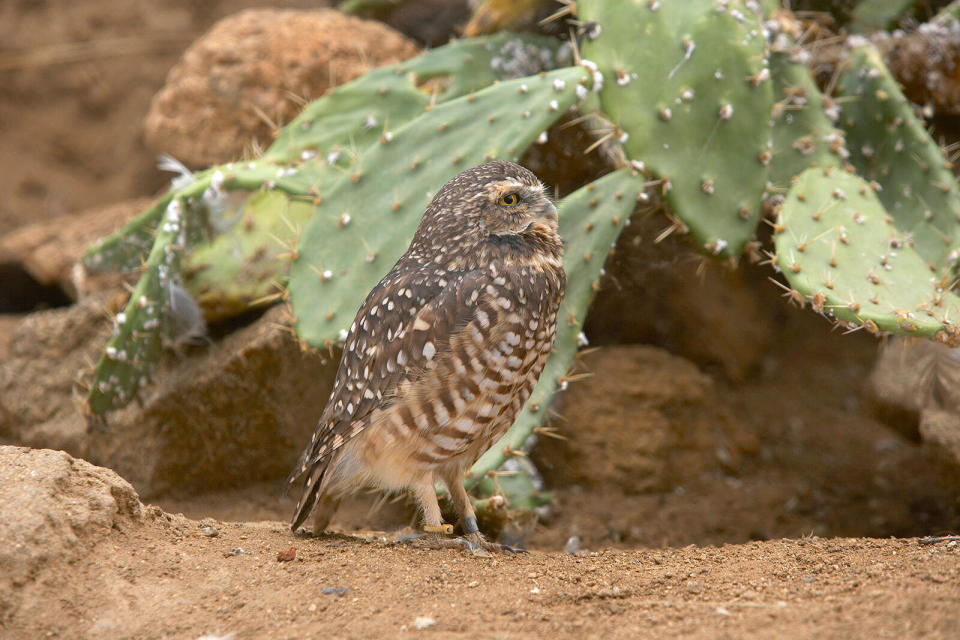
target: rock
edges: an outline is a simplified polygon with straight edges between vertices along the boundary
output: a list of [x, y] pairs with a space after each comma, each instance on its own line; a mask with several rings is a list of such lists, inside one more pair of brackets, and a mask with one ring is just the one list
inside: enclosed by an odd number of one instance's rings
[[960, 351], [925, 339], [891, 339], [881, 349], [867, 385], [866, 395], [875, 413], [888, 424], [909, 437], [922, 440], [927, 450], [937, 459], [948, 462], [960, 469]]
[[280, 126], [297, 116], [305, 101], [315, 99], [337, 84], [349, 81], [373, 67], [402, 61], [418, 53], [416, 45], [383, 24], [367, 21], [327, 9], [308, 11], [262, 9], [243, 11], [220, 21], [186, 51], [181, 61], [170, 72], [165, 86], [153, 99], [145, 127], [147, 144], [155, 151], [169, 153], [191, 167], [202, 167], [235, 159], [253, 145], [265, 148], [273, 141], [273, 133], [267, 119]]
[[110, 206], [93, 208], [76, 214], [64, 216], [21, 227], [0, 239], [0, 263], [15, 263], [21, 265], [40, 285], [57, 285], [74, 300], [83, 295], [107, 287], [103, 282], [115, 282], [116, 278], [91, 278], [74, 269], [86, 250], [98, 239], [107, 236], [120, 228], [136, 215], [150, 206], [152, 199], [138, 198]]
[[685, 237], [675, 233], [660, 242], [655, 241], [671, 222], [652, 208], [634, 214], [630, 225], [621, 233], [612, 256], [605, 265], [605, 275], [584, 327], [591, 344], [649, 343], [664, 347], [700, 365], [719, 366], [730, 380], [741, 381], [760, 368], [786, 305], [775, 296], [776, 289], [767, 280], [768, 273], [742, 261], [738, 268], [731, 268], [696, 251]]
[[[565, 439], [540, 438], [532, 456], [549, 487], [575, 485], [586, 488], [607, 488], [618, 493], [633, 494], [672, 490], [679, 477], [695, 475], [697, 469], [735, 471], [741, 457], [740, 434], [731, 414], [717, 403], [712, 379], [698, 370], [696, 366], [661, 349], [644, 346], [604, 347], [580, 357], [573, 372], [591, 374], [582, 380], [570, 383], [568, 390], [559, 396], [555, 408], [560, 417], [552, 424]], [[688, 450], [690, 455], [677, 455], [677, 450]], [[721, 457], [708, 454], [724, 451]]]
[[143, 520], [143, 508], [133, 487], [111, 470], [98, 467], [60, 451], [30, 449], [22, 447], [0, 446], [0, 536], [0, 624], [16, 606], [17, 593], [14, 589], [32, 580], [40, 569], [53, 562], [66, 562], [82, 556], [113, 529], [135, 525]]
[[102, 300], [90, 300], [66, 309], [30, 315], [16, 331], [13, 357], [0, 365], [0, 417], [9, 416], [6, 424], [0, 422], [0, 436], [7, 441], [39, 447], [55, 446], [116, 470], [148, 497], [240, 486], [263, 480], [277, 481], [289, 472], [313, 430], [327, 400], [336, 361], [325, 354], [302, 350], [284, 318], [285, 309], [276, 307], [255, 322], [207, 346], [190, 348], [187, 352], [167, 352], [137, 402], [100, 420], [86, 417], [84, 389], [74, 383], [79, 373], [88, 382], [92, 364], [97, 360], [110, 331]]
[[[0, 314], [0, 364], [9, 357], [11, 351], [13, 334], [15, 327], [21, 323], [25, 315], [19, 314]], [[0, 413], [0, 425], [3, 425], [3, 417]]]
[[923, 374], [933, 350], [941, 347], [927, 340], [906, 340], [895, 338], [884, 342], [879, 349], [876, 362], [865, 387], [865, 396], [875, 414], [886, 423], [908, 438], [916, 441], [919, 437], [919, 417], [923, 402], [921, 384]]
[[933, 456], [954, 466], [953, 484], [957, 484], [960, 479], [956, 472], [960, 470], [960, 415], [955, 411], [947, 411], [937, 408], [925, 409], [921, 415], [919, 427], [919, 432], [927, 449], [931, 451]]
[[224, 488], [285, 477], [312, 433], [329, 396], [338, 358], [330, 359], [330, 354], [305, 351], [291, 332], [285, 307], [275, 307], [253, 324], [232, 333], [207, 348], [197, 347], [181, 357], [170, 353], [154, 374], [155, 383], [142, 391], [142, 407], [136, 403], [107, 416], [106, 430], [94, 432], [89, 440], [89, 459], [105, 463], [128, 479], [146, 496]]
[[75, 382], [86, 371], [90, 371], [111, 331], [104, 297], [91, 297], [74, 306], [29, 314], [15, 328], [11, 339], [9, 357], [0, 363], [0, 436], [9, 442], [41, 448], [63, 449], [77, 456], [84, 457], [86, 449], [87, 424], [82, 414], [83, 392], [75, 388]]

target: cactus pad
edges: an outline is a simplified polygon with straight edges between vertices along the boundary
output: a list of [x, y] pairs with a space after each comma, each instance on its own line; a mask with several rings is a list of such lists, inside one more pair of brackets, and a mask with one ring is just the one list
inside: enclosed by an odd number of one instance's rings
[[664, 180], [667, 204], [710, 253], [736, 256], [753, 235], [761, 210], [761, 198], [768, 175], [762, 154], [769, 152], [773, 95], [766, 62], [765, 43], [756, 14], [740, 1], [691, 0], [683, 2], [625, 2], [606, 0], [582, 0], [577, 3], [580, 21], [587, 26], [581, 55], [597, 64], [605, 79], [600, 94], [601, 105], [628, 157]]
[[865, 328], [873, 333], [888, 332], [901, 335], [933, 337], [954, 346], [960, 344], [960, 299], [949, 291], [949, 284], [937, 276], [914, 249], [911, 239], [893, 224], [881, 202], [868, 183], [841, 170], [816, 168], [806, 170], [795, 182], [781, 208], [775, 238], [777, 253], [776, 262], [790, 284], [817, 310], [851, 328]]
[[199, 245], [183, 257], [182, 264], [183, 277], [187, 289], [201, 308], [206, 319], [214, 321], [242, 313], [259, 301], [266, 301], [279, 292], [285, 282], [291, 256], [299, 239], [299, 232], [313, 213], [314, 205], [307, 200], [292, 198], [283, 192], [263, 190], [250, 195], [244, 202], [235, 225], [229, 232], [218, 235], [209, 243]]
[[848, 98], [843, 104], [840, 124], [846, 131], [851, 163], [855, 166], [859, 175], [880, 185], [879, 197], [898, 229], [911, 236], [917, 252], [926, 262], [941, 273], [956, 261], [956, 252], [960, 244], [960, 194], [950, 165], [913, 111], [874, 47], [865, 44], [851, 51], [848, 68], [839, 76], [838, 93]]
[[773, 128], [773, 147], [770, 159], [770, 180], [776, 188], [786, 190], [789, 186], [791, 179], [812, 166], [842, 166], [848, 155], [842, 131], [836, 129], [830, 116], [836, 113], [837, 108], [832, 101], [821, 93], [807, 67], [791, 60], [791, 50], [771, 52], [770, 62], [775, 100], [772, 114]]
[[178, 284], [180, 259], [186, 231], [182, 202], [173, 198], [166, 207], [157, 229], [156, 240], [146, 262], [146, 269], [135, 287], [125, 311], [118, 314], [114, 320], [114, 334], [107, 344], [104, 355], [96, 367], [93, 384], [89, 397], [89, 406], [94, 413], [100, 414], [126, 405], [132, 400], [140, 386], [146, 382], [150, 364], [159, 358], [162, 347], [162, 338], [169, 325], [168, 311], [174, 285]]
[[584, 68], [570, 67], [523, 79], [503, 82], [469, 95], [439, 105], [359, 153], [351, 167], [321, 184], [318, 189], [319, 203], [301, 238], [298, 255], [291, 269], [289, 287], [298, 334], [310, 344], [319, 345], [342, 338], [366, 294], [404, 252], [434, 191], [463, 169], [495, 158], [515, 160], [588, 90], [580, 82], [590, 83], [590, 77]]

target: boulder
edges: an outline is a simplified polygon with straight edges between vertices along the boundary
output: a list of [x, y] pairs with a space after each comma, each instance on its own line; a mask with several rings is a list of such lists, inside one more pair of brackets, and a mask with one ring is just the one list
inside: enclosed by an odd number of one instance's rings
[[702, 366], [719, 367], [729, 380], [742, 381], [760, 370], [786, 308], [786, 303], [777, 297], [777, 289], [768, 280], [769, 268], [748, 264], [744, 259], [737, 269], [705, 256], [693, 246], [688, 237], [677, 233], [664, 237], [672, 221], [655, 207], [647, 207], [632, 216], [630, 225], [620, 234], [613, 252], [605, 266], [605, 273], [585, 324], [585, 332], [592, 344], [646, 343], [659, 345]]
[[567, 390], [559, 395], [554, 408], [557, 418], [551, 422], [563, 440], [542, 436], [533, 452], [534, 458], [548, 485], [554, 487], [577, 485], [585, 489], [608, 489], [618, 494], [634, 494], [669, 491], [683, 478], [695, 477], [699, 470], [737, 472], [743, 453], [754, 451], [756, 446], [736, 423], [732, 413], [718, 402], [714, 382], [691, 362], [654, 347], [634, 345], [601, 348], [578, 357]]
[[62, 449], [113, 469], [132, 482], [143, 496], [180, 494], [238, 486], [265, 480], [279, 481], [291, 469], [310, 436], [329, 395], [337, 358], [328, 353], [305, 350], [293, 335], [282, 307], [273, 308], [256, 321], [204, 346], [168, 351], [152, 373], [153, 382], [141, 390], [139, 401], [100, 419], [87, 415], [85, 387], [111, 329], [103, 299], [89, 299], [69, 308], [30, 314], [15, 331], [11, 357], [0, 365], [0, 438], [7, 442]]
[[113, 530], [136, 526], [144, 519], [144, 510], [133, 487], [114, 472], [72, 457], [62, 451], [30, 449], [24, 447], [0, 446], [0, 587], [0, 626], [17, 606], [18, 588], [30, 581], [46, 566], [55, 562], [64, 564], [82, 556]]
[[88, 275], [77, 264], [87, 249], [97, 240], [108, 235], [121, 228], [136, 215], [150, 206], [153, 199], [137, 198], [108, 206], [100, 207], [23, 226], [0, 238], [0, 263], [17, 264], [41, 286], [55, 285], [74, 300], [88, 293], [108, 288], [123, 277], [117, 274]]
[[310, 11], [259, 9], [243, 11], [222, 20], [188, 48], [180, 62], [171, 70], [164, 88], [154, 97], [145, 126], [147, 144], [155, 151], [167, 153], [193, 168], [234, 160], [251, 147], [265, 148], [272, 142], [275, 129], [295, 118], [306, 102], [318, 98], [332, 87], [348, 81], [377, 66], [395, 63], [416, 55], [420, 51], [414, 43], [380, 22], [365, 21], [327, 8]]

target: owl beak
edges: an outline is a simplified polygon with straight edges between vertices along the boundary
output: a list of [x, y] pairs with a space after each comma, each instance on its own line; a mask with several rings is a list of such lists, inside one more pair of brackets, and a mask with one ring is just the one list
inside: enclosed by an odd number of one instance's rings
[[557, 221], [557, 210], [555, 205], [548, 200], [543, 206], [538, 207], [536, 219], [545, 220], [550, 220]]

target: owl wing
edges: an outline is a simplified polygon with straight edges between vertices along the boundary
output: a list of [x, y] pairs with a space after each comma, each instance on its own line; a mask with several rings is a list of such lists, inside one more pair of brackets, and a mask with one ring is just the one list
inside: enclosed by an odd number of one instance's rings
[[468, 324], [475, 314], [477, 302], [485, 292], [490, 275], [482, 269], [439, 277], [434, 273], [415, 271], [388, 274], [370, 293], [361, 307], [349, 331], [331, 396], [309, 444], [287, 480], [288, 489], [300, 476], [308, 475], [294, 521], [294, 530], [311, 510], [330, 456], [367, 427], [376, 413], [396, 402], [398, 390], [420, 379], [441, 360], [437, 355], [449, 351], [451, 337]]

